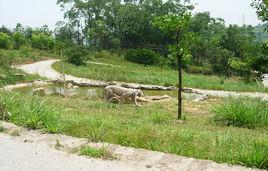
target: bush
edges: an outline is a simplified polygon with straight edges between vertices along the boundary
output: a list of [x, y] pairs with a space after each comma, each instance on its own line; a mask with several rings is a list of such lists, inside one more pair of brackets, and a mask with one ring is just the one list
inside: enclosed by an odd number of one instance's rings
[[14, 45], [14, 49], [20, 49], [20, 47], [26, 43], [26, 39], [24, 35], [23, 34], [19, 32], [15, 32], [13, 35]]
[[85, 65], [86, 64], [87, 54], [88, 52], [86, 48], [81, 46], [77, 46], [79, 47], [70, 48], [65, 51], [65, 54], [67, 58], [66, 61], [69, 63], [73, 64], [77, 66]]
[[43, 33], [40, 33], [36, 34], [36, 33], [32, 35], [32, 47], [35, 48], [42, 50], [49, 50], [53, 49], [55, 42], [52, 36], [47, 35]]
[[130, 49], [132, 50], [128, 50], [125, 57], [127, 60], [132, 62], [146, 65], [150, 65], [159, 64], [161, 56], [157, 53], [151, 50], [147, 49]]
[[0, 32], [0, 49], [8, 49], [10, 47], [11, 43], [11, 38], [8, 34]]
[[188, 68], [187, 66], [186, 72], [193, 74], [197, 74], [212, 75], [213, 73], [213, 71], [210, 66], [205, 67], [201, 66], [189, 66]]
[[242, 127], [253, 128], [261, 126], [268, 126], [268, 102], [257, 99], [246, 97], [234, 98], [236, 97], [228, 97], [222, 103], [215, 107], [212, 110], [215, 115], [213, 120], [217, 123], [221, 123], [228, 126], [233, 126]]
[[55, 133], [59, 132], [62, 127], [62, 123], [60, 119], [60, 111], [55, 108], [48, 105], [47, 105], [45, 101], [42, 101], [36, 97], [36, 98], [29, 97], [25, 97], [18, 94], [12, 93], [1, 93], [0, 100], [0, 108], [2, 108], [2, 110], [0, 110], [0, 119], [3, 120], [9, 121], [16, 124], [28, 127], [34, 129], [39, 129], [43, 128], [47, 130], [47, 131], [51, 133]]
[[93, 53], [92, 56], [93, 58], [98, 59], [112, 59], [120, 56], [117, 55], [119, 54], [114, 53], [104, 50], [102, 51], [98, 51]]

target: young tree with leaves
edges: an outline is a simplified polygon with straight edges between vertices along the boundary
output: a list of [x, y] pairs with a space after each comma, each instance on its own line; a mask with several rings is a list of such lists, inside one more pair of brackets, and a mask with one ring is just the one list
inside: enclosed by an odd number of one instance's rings
[[153, 23], [153, 25], [163, 31], [170, 36], [170, 37], [174, 42], [173, 44], [169, 45], [169, 49], [171, 53], [171, 56], [177, 58], [178, 70], [178, 119], [182, 119], [182, 67], [182, 63], [183, 57], [185, 57], [188, 53], [189, 55], [189, 47], [190, 43], [193, 38], [194, 37], [192, 33], [188, 31], [189, 22], [191, 17], [190, 13], [185, 12], [178, 15], [168, 15], [157, 17], [155, 19]]

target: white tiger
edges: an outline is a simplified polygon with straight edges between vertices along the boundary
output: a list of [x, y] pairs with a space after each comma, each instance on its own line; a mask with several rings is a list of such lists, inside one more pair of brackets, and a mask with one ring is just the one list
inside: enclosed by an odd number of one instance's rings
[[126, 102], [130, 100], [135, 102], [135, 105], [140, 106], [137, 103], [137, 98], [142, 96], [143, 94], [143, 92], [142, 91], [138, 89], [134, 89], [126, 88], [115, 85], [110, 85], [105, 87], [104, 92], [105, 99], [111, 102], [111, 101], [115, 100], [123, 102]]

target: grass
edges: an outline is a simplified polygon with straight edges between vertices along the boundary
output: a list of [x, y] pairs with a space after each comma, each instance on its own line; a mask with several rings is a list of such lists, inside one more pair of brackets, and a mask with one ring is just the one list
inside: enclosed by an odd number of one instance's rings
[[48, 105], [45, 100], [42, 100], [36, 97], [33, 98], [29, 96], [25, 97], [18, 94], [13, 94], [5, 92], [1, 92], [0, 101], [0, 119], [8, 121], [19, 125], [28, 127], [34, 129], [44, 129], [51, 133], [55, 133], [60, 132], [62, 126], [62, 122], [60, 119], [60, 114], [62, 110]]
[[25, 63], [29, 63], [38, 61], [47, 59], [52, 57], [55, 58], [56, 56], [55, 52], [53, 51], [44, 51], [30, 48], [24, 47], [18, 50], [1, 50], [0, 48], [0, 57], [5, 57], [6, 59], [10, 59], [16, 64]]
[[95, 148], [88, 146], [84, 147], [82, 147], [80, 151], [80, 155], [83, 155], [92, 157], [97, 158], [101, 158], [107, 160], [111, 160], [115, 159], [115, 157], [108, 148], [104, 147], [99, 148]]
[[1, 67], [0, 69], [0, 76], [5, 78], [1, 78], [0, 81], [0, 87], [7, 85], [14, 84], [21, 82], [28, 82], [36, 80], [44, 79], [37, 75], [33, 75], [25, 74], [23, 71], [14, 69], [10, 69], [9, 71], [5, 70], [1, 70]]
[[263, 101], [260, 99], [255, 99], [247, 97], [236, 98], [234, 97], [230, 97], [226, 99], [222, 102], [222, 103], [214, 107], [213, 112], [215, 114], [214, 119], [215, 122], [223, 124], [228, 126], [232, 125], [233, 126], [244, 127], [251, 128], [264, 126], [268, 127], [268, 103], [267, 101]]
[[10, 133], [8, 134], [11, 136], [15, 136], [13, 137], [20, 136], [20, 132], [17, 130], [15, 130]]
[[[94, 59], [91, 61], [98, 62], [102, 62], [111, 64], [116, 65], [120, 65], [124, 67], [120, 67], [100, 65], [89, 63], [85, 66], [80, 66], [78, 67], [68, 63], [62, 62], [58, 62], [53, 65], [53, 68], [59, 72], [62, 70], [61, 63], [64, 67], [65, 73], [79, 77], [94, 79], [99, 80], [112, 81], [116, 81], [133, 82], [147, 84], [154, 84], [168, 86], [173, 86], [177, 85], [177, 71], [167, 67], [163, 69], [157, 66], [145, 66], [128, 62], [127, 61], [121, 62], [114, 57], [113, 59]], [[188, 87], [205, 89], [218, 90], [241, 91], [248, 92], [246, 91], [255, 92], [264, 92], [268, 93], [268, 89], [263, 86], [259, 86], [253, 83], [247, 84], [241, 81], [237, 78], [223, 79], [217, 76], [209, 76], [193, 74], [184, 73], [183, 82], [183, 86]]]
[[5, 132], [5, 128], [1, 125], [0, 126], [0, 133]]
[[[105, 142], [127, 146], [165, 152], [200, 159], [207, 159], [222, 163], [238, 164], [251, 167], [264, 168], [268, 168], [268, 126], [258, 127], [251, 129], [236, 127], [229, 127], [211, 122], [213, 115], [209, 110], [212, 106], [221, 102], [221, 99], [211, 99], [204, 102], [192, 103], [189, 101], [183, 101], [184, 109], [184, 113], [187, 117], [183, 123], [176, 122], [176, 102], [158, 103], [149, 104], [142, 107], [136, 107], [132, 104], [111, 104], [106, 102], [100, 97], [88, 100], [84, 94], [76, 98], [62, 98], [58, 96], [50, 96], [46, 99], [48, 104], [52, 104], [66, 108], [65, 112], [62, 114], [60, 119], [65, 126], [59, 132], [72, 136], [86, 138], [94, 142]], [[98, 151], [96, 153], [91, 149], [85, 148], [84, 153], [100, 155]], [[8, 105], [12, 106], [17, 103], [13, 103]], [[13, 107], [19, 110], [20, 107]], [[47, 108], [52, 106], [47, 104]]]

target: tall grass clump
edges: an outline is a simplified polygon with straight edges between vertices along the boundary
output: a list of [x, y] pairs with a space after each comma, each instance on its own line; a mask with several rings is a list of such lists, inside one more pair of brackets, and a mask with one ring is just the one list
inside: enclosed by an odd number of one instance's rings
[[214, 121], [217, 123], [221, 123], [225, 125], [232, 126], [251, 128], [259, 127], [268, 126], [268, 102], [264, 101], [259, 98], [239, 97], [240, 98], [231, 97], [227, 97], [222, 103], [217, 106], [213, 108], [212, 112], [215, 114], [214, 117]]
[[24, 96], [14, 93], [5, 92], [1, 92], [0, 101], [0, 120], [4, 120], [23, 126], [28, 127], [32, 129], [44, 129], [51, 133], [59, 133], [62, 127], [62, 124], [60, 116], [60, 110], [47, 104], [46, 101], [40, 99], [36, 97]]
[[108, 148], [104, 147], [99, 148], [95, 148], [88, 146], [86, 147], [84, 147], [80, 150], [80, 154], [83, 155], [92, 157], [97, 158], [101, 158], [105, 160], [112, 160], [116, 158]]

